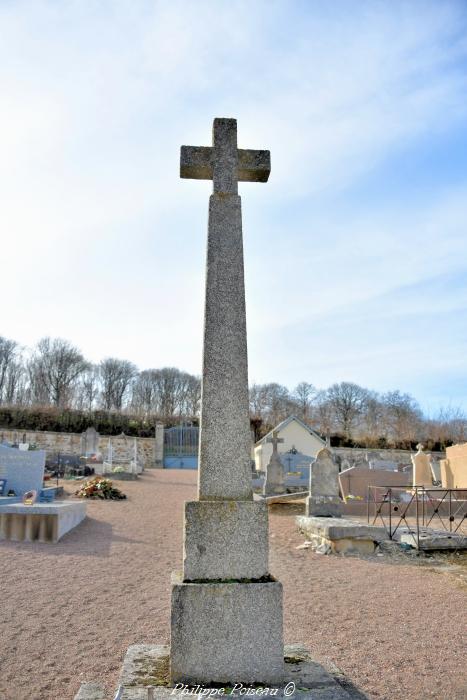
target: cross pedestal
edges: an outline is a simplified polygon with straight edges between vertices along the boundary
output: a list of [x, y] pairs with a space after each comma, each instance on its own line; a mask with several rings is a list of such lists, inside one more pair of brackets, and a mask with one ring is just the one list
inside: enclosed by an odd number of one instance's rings
[[267, 182], [270, 170], [270, 152], [238, 149], [236, 120], [214, 119], [212, 147], [181, 147], [181, 177], [214, 180], [209, 205], [200, 440], [199, 459], [198, 500], [185, 504], [183, 574], [173, 580], [172, 599], [170, 673], [173, 683], [182, 682], [190, 684], [281, 683], [284, 676], [282, 613], [282, 585], [268, 574], [268, 516], [266, 504], [253, 501], [251, 477], [251, 439], [250, 435], [241, 204], [237, 181]]

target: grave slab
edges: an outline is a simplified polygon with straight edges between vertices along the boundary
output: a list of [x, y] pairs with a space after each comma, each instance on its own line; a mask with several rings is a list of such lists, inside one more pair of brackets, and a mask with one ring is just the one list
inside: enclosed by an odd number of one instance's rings
[[35, 541], [57, 543], [65, 534], [79, 525], [86, 516], [86, 502], [74, 502], [72, 503], [37, 503], [33, 505], [14, 504], [0, 505], [0, 540], [21, 541], [28, 542]]
[[265, 496], [258, 494], [254, 494], [254, 501], [259, 502], [263, 502], [267, 504], [278, 504], [297, 500], [301, 500], [308, 497], [310, 491], [297, 491], [290, 493], [284, 493], [279, 495]]
[[376, 542], [387, 540], [388, 536], [384, 528], [362, 524], [358, 522], [341, 518], [296, 516], [296, 521], [299, 530], [310, 540], [329, 546], [330, 550], [335, 553], [347, 553], [356, 552], [362, 554], [371, 554], [375, 549]]
[[442, 530], [438, 530], [427, 528], [420, 528], [417, 548], [417, 535], [415, 530], [403, 529], [397, 538], [400, 543], [408, 544], [415, 548], [428, 551], [457, 550], [467, 550], [467, 534], [460, 532], [449, 532]]
[[194, 501], [185, 503], [184, 571], [184, 581], [226, 579], [260, 579], [268, 574], [268, 514], [266, 504], [249, 501], [231, 501], [219, 502]]

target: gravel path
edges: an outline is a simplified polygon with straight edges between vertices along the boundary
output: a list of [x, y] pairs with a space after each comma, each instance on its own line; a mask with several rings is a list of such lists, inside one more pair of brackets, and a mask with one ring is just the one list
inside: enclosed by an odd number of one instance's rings
[[[137, 482], [119, 482], [129, 499], [122, 502], [88, 502], [88, 519], [76, 530], [68, 534], [58, 545], [0, 543], [0, 587], [2, 610], [0, 618], [0, 700], [70, 700], [83, 680], [105, 680], [111, 692], [115, 687], [123, 655], [131, 643], [169, 643], [170, 572], [181, 567], [182, 545], [182, 502], [196, 497], [196, 472], [187, 471], [149, 471]], [[442, 574], [410, 561], [402, 563], [386, 557], [359, 558], [324, 556], [296, 547], [304, 541], [294, 525], [296, 509], [273, 507], [270, 514], [271, 570], [284, 584], [285, 642], [305, 642], [315, 656], [332, 660], [367, 697], [388, 700], [463, 700], [467, 699], [467, 677], [465, 665], [465, 591], [454, 576]]]

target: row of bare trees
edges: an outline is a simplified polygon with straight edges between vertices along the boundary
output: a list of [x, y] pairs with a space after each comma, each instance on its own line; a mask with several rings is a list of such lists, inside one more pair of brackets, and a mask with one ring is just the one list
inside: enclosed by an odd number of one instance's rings
[[254, 385], [250, 388], [250, 408], [252, 415], [262, 419], [263, 423], [273, 426], [293, 413], [324, 436], [340, 435], [347, 441], [358, 441], [369, 446], [398, 444], [407, 445], [422, 440], [441, 443], [460, 442], [467, 440], [467, 417], [461, 409], [449, 406], [440, 409], [436, 416], [427, 419], [414, 397], [396, 390], [380, 394], [350, 382], [336, 383], [324, 390], [319, 390], [309, 383], [301, 381], [293, 391], [277, 383]]
[[178, 416], [191, 417], [198, 415], [200, 398], [200, 378], [174, 368], [149, 369], [139, 372], [133, 362], [116, 358], [106, 358], [96, 365], [88, 362], [79, 350], [67, 341], [59, 338], [42, 338], [30, 352], [20, 348], [16, 342], [0, 336], [0, 403], [4, 405], [29, 406], [54, 406], [58, 408], [74, 408], [90, 412], [98, 407], [108, 411], [130, 411], [140, 416], [158, 416], [171, 419]]
[[[156, 415], [168, 421], [197, 417], [199, 410], [201, 389], [199, 378], [176, 368], [146, 369], [140, 372], [131, 361], [107, 357], [97, 364], [89, 363], [79, 350], [66, 340], [55, 338], [42, 338], [32, 350], [21, 349], [16, 342], [0, 336], [0, 404], [14, 406], [54, 406], [58, 408], [73, 408], [88, 412], [98, 409], [131, 413], [144, 418]], [[350, 382], [337, 383], [321, 391], [308, 382], [300, 382], [293, 391], [277, 383], [253, 384], [250, 389], [250, 414], [265, 426], [273, 426], [294, 413], [324, 436], [340, 434], [346, 441], [356, 440], [371, 445], [383, 441], [388, 444], [400, 444], [429, 439], [434, 443], [460, 442], [467, 439], [467, 418], [460, 409], [450, 407], [441, 409], [436, 417], [425, 417], [416, 400], [409, 395], [396, 391], [380, 394]]]

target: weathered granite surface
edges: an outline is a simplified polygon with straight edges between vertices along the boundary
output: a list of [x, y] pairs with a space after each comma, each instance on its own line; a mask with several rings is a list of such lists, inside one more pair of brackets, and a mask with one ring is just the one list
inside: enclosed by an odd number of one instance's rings
[[276, 581], [248, 583], [229, 582], [196, 584], [181, 582], [174, 582], [172, 589], [171, 646], [171, 682], [198, 683], [252, 683], [279, 684], [284, 680], [283, 650], [282, 595], [282, 584]]
[[266, 504], [246, 501], [228, 501], [220, 502], [195, 501], [185, 503], [184, 571], [182, 576], [186, 582], [201, 579], [260, 579], [268, 574], [268, 513]]
[[210, 197], [208, 236], [206, 291], [199, 461], [199, 500], [252, 500], [251, 469], [251, 439], [249, 417], [246, 328], [243, 261], [243, 253], [240, 198], [235, 195], [225, 195], [217, 194]]
[[[106, 700], [106, 695], [103, 686], [99, 683], [95, 682], [83, 682], [80, 688], [74, 698], [74, 700]], [[147, 697], [147, 688], [146, 690], [146, 699]]]

